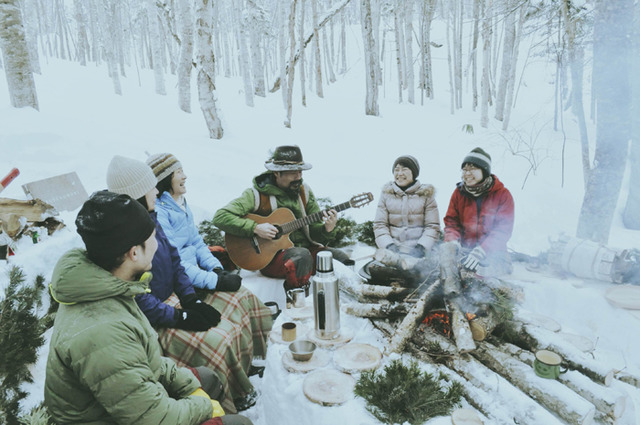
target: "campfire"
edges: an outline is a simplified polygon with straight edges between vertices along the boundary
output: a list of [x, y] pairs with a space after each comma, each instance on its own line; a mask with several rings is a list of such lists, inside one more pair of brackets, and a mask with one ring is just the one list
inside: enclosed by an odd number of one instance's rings
[[422, 322], [441, 334], [449, 338], [451, 334], [451, 324], [450, 320], [449, 315], [445, 310], [433, 310], [427, 314]]

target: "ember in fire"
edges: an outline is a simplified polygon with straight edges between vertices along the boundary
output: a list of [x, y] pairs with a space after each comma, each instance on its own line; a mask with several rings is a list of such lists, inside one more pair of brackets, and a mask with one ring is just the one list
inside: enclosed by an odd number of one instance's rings
[[422, 322], [431, 327], [438, 332], [450, 338], [451, 332], [451, 327], [449, 315], [446, 311], [442, 310], [433, 310], [426, 315]]

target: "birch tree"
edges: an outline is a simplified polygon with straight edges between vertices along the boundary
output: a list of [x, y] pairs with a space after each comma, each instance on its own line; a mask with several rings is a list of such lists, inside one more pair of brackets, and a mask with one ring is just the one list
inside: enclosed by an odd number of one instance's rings
[[483, 56], [482, 60], [481, 95], [480, 107], [481, 113], [480, 122], [482, 127], [487, 128], [488, 126], [488, 108], [491, 101], [490, 81], [491, 55], [491, 41], [492, 35], [491, 10], [492, 0], [480, 0], [480, 4], [482, 24]]
[[378, 59], [376, 45], [374, 37], [371, 4], [370, 0], [361, 0], [361, 25], [363, 34], [364, 46], [366, 95], [365, 100], [365, 113], [368, 115], [379, 116], [378, 95]]
[[316, 93], [318, 97], [323, 98], [322, 70], [322, 66], [319, 35], [318, 17], [318, 13], [317, 0], [310, 0], [311, 4], [312, 12], [313, 38], [313, 47], [315, 66], [316, 88]]
[[436, 0], [424, 0], [422, 4], [420, 33], [421, 55], [421, 60], [420, 83], [422, 102], [423, 103], [425, 96], [430, 99], [434, 98], [433, 79], [432, 61], [431, 54], [431, 26], [434, 16]]
[[191, 113], [191, 74], [193, 58], [193, 19], [192, 0], [178, 0], [176, 6], [176, 18], [178, 34], [180, 41], [180, 49], [177, 69], [178, 81], [178, 104], [181, 110], [188, 113]]
[[289, 62], [293, 68], [289, 70], [287, 85], [287, 116], [284, 124], [287, 128], [291, 128], [292, 106], [293, 85], [295, 72], [294, 68], [294, 63], [296, 47], [295, 34], [295, 26], [296, 8], [297, 0], [292, 0], [291, 11], [288, 22], [290, 45], [290, 53]]
[[76, 57], [82, 66], [86, 66], [87, 61], [89, 54], [89, 42], [87, 34], [87, 25], [86, 20], [85, 5], [82, 0], [74, 0], [73, 4], [74, 6], [74, 14], [76, 25], [77, 34], [76, 49]]
[[216, 108], [215, 85], [215, 66], [213, 50], [212, 33], [212, 11], [211, 0], [198, 0], [196, 8], [196, 62], [197, 78], [199, 101], [202, 112], [209, 131], [210, 138], [215, 139], [221, 139], [223, 135], [223, 128]]
[[[301, 99], [302, 105], [306, 107], [306, 96], [305, 57], [305, 52], [303, 49], [300, 53], [299, 65], [300, 77]], [[305, 0], [300, 0], [300, 12], [299, 29], [299, 33], [300, 45], [303, 45], [304, 41], [304, 31], [305, 9]]]
[[406, 87], [405, 76], [406, 61], [403, 22], [404, 18], [404, 0], [395, 0], [392, 12], [394, 21], [395, 46], [396, 46], [395, 52], [396, 56], [395, 56], [398, 73], [398, 94], [399, 102], [403, 102], [403, 89]]
[[3, 24], [0, 28], [0, 47], [2, 51], [4, 69], [7, 81], [11, 105], [17, 108], [30, 107], [38, 110], [38, 102], [31, 64], [18, 0], [0, 0], [0, 20]]
[[[151, 54], [151, 62], [153, 65], [155, 84], [155, 90], [157, 94], [166, 95], [166, 91], [164, 77], [164, 64], [162, 52], [163, 48], [161, 35], [162, 31], [162, 26], [160, 18], [158, 15], [158, 9], [156, 5], [156, 0], [147, 0], [145, 4], [148, 23], [149, 39]], [[182, 109], [186, 112], [190, 112], [190, 97], [187, 97], [187, 102], [188, 110]]]
[[[632, 99], [631, 116], [638, 116], [640, 113], [640, 86], [637, 76], [640, 75], [640, 3], [636, 3], [634, 17], [633, 34], [632, 58], [630, 74], [636, 77], [631, 79], [632, 89]], [[623, 223], [626, 228], [634, 230], [640, 230], [640, 185], [636, 184], [629, 184], [627, 199], [623, 213]], [[634, 119], [632, 122], [632, 140], [629, 155], [630, 181], [635, 182], [640, 181], [640, 120]]]
[[266, 88], [264, 74], [264, 67], [261, 49], [260, 34], [264, 33], [265, 19], [265, 12], [261, 5], [255, 0], [248, 0], [248, 22], [251, 56], [251, 58], [254, 92], [257, 96], [266, 97]]
[[511, 68], [513, 61], [513, 53], [516, 33], [515, 22], [515, 16], [516, 12], [513, 7], [515, 2], [514, 0], [505, 0], [504, 38], [502, 57], [502, 64], [495, 102], [495, 118], [501, 122], [504, 117], [505, 101], [508, 81], [511, 76]]
[[614, 2], [600, 0], [596, 1], [596, 17], [594, 29], [594, 83], [597, 95], [596, 144], [594, 166], [590, 172], [578, 223], [577, 237], [607, 244], [613, 217], [620, 191], [630, 136], [631, 117], [630, 74], [629, 76], [633, 14], [628, 12], [633, 10], [634, 0], [621, 0]]
[[511, 54], [511, 58], [510, 73], [507, 79], [507, 83], [505, 103], [505, 109], [503, 119], [503, 130], [507, 130], [510, 120], [512, 110], [514, 106], [515, 87], [517, 64], [520, 42], [526, 15], [526, 9], [528, 5], [528, 1], [522, 2], [518, 9], [518, 16], [514, 42]]
[[244, 92], [246, 105], [252, 107], [254, 106], [254, 90], [251, 75], [251, 65], [249, 51], [247, 44], [247, 22], [243, 13], [244, 7], [242, 7], [244, 0], [238, 0], [239, 4], [236, 3], [235, 12], [237, 32], [236, 33], [240, 56], [240, 68], [243, 79]]

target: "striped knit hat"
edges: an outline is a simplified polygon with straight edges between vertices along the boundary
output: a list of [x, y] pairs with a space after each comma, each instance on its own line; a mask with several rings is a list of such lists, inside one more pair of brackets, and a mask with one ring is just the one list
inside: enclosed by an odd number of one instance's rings
[[146, 163], [150, 166], [159, 183], [161, 181], [178, 169], [182, 168], [182, 164], [177, 159], [175, 156], [169, 153], [161, 153], [152, 155], [147, 158]]
[[144, 196], [156, 186], [157, 180], [150, 167], [143, 162], [117, 155], [112, 158], [108, 167], [107, 174], [107, 187], [109, 191], [119, 194], [125, 194], [134, 199], [138, 199]]
[[481, 147], [477, 147], [470, 152], [469, 152], [462, 162], [461, 169], [466, 163], [472, 164], [480, 168], [483, 172], [483, 178], [488, 177], [491, 173], [491, 156], [485, 151]]
[[405, 155], [397, 158], [393, 163], [392, 172], [398, 164], [411, 170], [413, 179], [416, 180], [419, 174], [420, 168], [418, 161], [416, 158], [410, 155]]

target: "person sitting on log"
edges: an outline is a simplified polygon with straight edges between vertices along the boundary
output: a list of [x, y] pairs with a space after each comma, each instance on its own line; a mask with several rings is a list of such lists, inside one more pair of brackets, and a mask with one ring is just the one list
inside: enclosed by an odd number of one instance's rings
[[478, 147], [467, 154], [462, 161], [462, 180], [458, 183], [451, 197], [448, 209], [444, 219], [444, 241], [457, 243], [461, 257], [461, 265], [468, 270], [477, 271], [480, 276], [493, 277], [512, 273], [512, 266], [507, 249], [507, 243], [512, 234], [514, 222], [514, 201], [509, 191], [504, 185], [491, 171], [491, 156], [482, 149]]
[[[415, 157], [408, 155], [397, 157], [393, 164], [392, 169], [394, 180], [384, 185], [379, 200], [373, 226], [376, 244], [379, 249], [385, 249], [397, 254], [406, 255], [420, 259], [431, 256], [431, 251], [438, 241], [441, 233], [440, 229], [438, 208], [435, 198], [435, 189], [433, 185], [421, 183], [417, 178], [420, 171], [420, 166], [418, 161]], [[393, 267], [382, 269], [373, 263], [368, 270], [372, 275], [372, 280], [380, 282], [395, 278], [412, 280], [411, 273], [403, 273], [402, 268]], [[412, 264], [416, 261], [407, 261]]]
[[[303, 288], [308, 293], [310, 275], [315, 271], [316, 254], [322, 250], [329, 250], [336, 260], [348, 265], [354, 264], [344, 251], [326, 246], [334, 238], [338, 215], [335, 209], [322, 211], [313, 192], [303, 181], [301, 172], [311, 169], [312, 165], [304, 161], [300, 148], [295, 146], [278, 146], [265, 164], [267, 171], [253, 178], [253, 186], [245, 190], [238, 198], [233, 200], [215, 213], [213, 223], [227, 234], [251, 241], [260, 238], [266, 247], [258, 255], [267, 259], [258, 268], [264, 276], [286, 279], [283, 284], [285, 292], [294, 288]], [[293, 219], [303, 219], [314, 214], [321, 213], [321, 221], [308, 223], [288, 234], [293, 246], [277, 249], [278, 240], [287, 238], [279, 229], [276, 222], [269, 222], [268, 218], [277, 209], [290, 209]], [[256, 218], [265, 217], [265, 221], [259, 223], [246, 215], [251, 214]], [[247, 254], [254, 253], [254, 248], [249, 248]], [[275, 252], [271, 252], [270, 247], [276, 247]]]
[[[163, 153], [150, 156], [146, 165], [155, 175], [156, 187], [148, 189], [159, 194], [155, 202], [156, 219], [170, 245], [177, 249], [181, 266], [202, 301], [220, 312], [222, 320], [216, 328], [208, 330], [209, 339], [186, 337], [184, 333], [172, 327], [161, 334], [161, 343], [169, 355], [183, 363], [191, 365], [205, 364], [224, 373], [228, 379], [228, 387], [232, 403], [225, 399], [225, 408], [243, 410], [255, 404], [257, 395], [248, 377], [252, 370], [251, 362], [254, 357], [264, 357], [266, 353], [266, 339], [273, 323], [270, 311], [258, 297], [241, 284], [241, 278], [238, 274], [226, 272], [204, 242], [195, 225], [192, 213], [184, 197], [186, 177], [178, 160], [171, 154]], [[226, 328], [236, 349], [225, 353], [224, 343], [209, 335], [220, 331], [220, 327]], [[165, 301], [175, 308], [179, 300], [175, 295]], [[148, 201], [150, 210], [153, 198]], [[166, 288], [161, 293], [166, 294]]]

